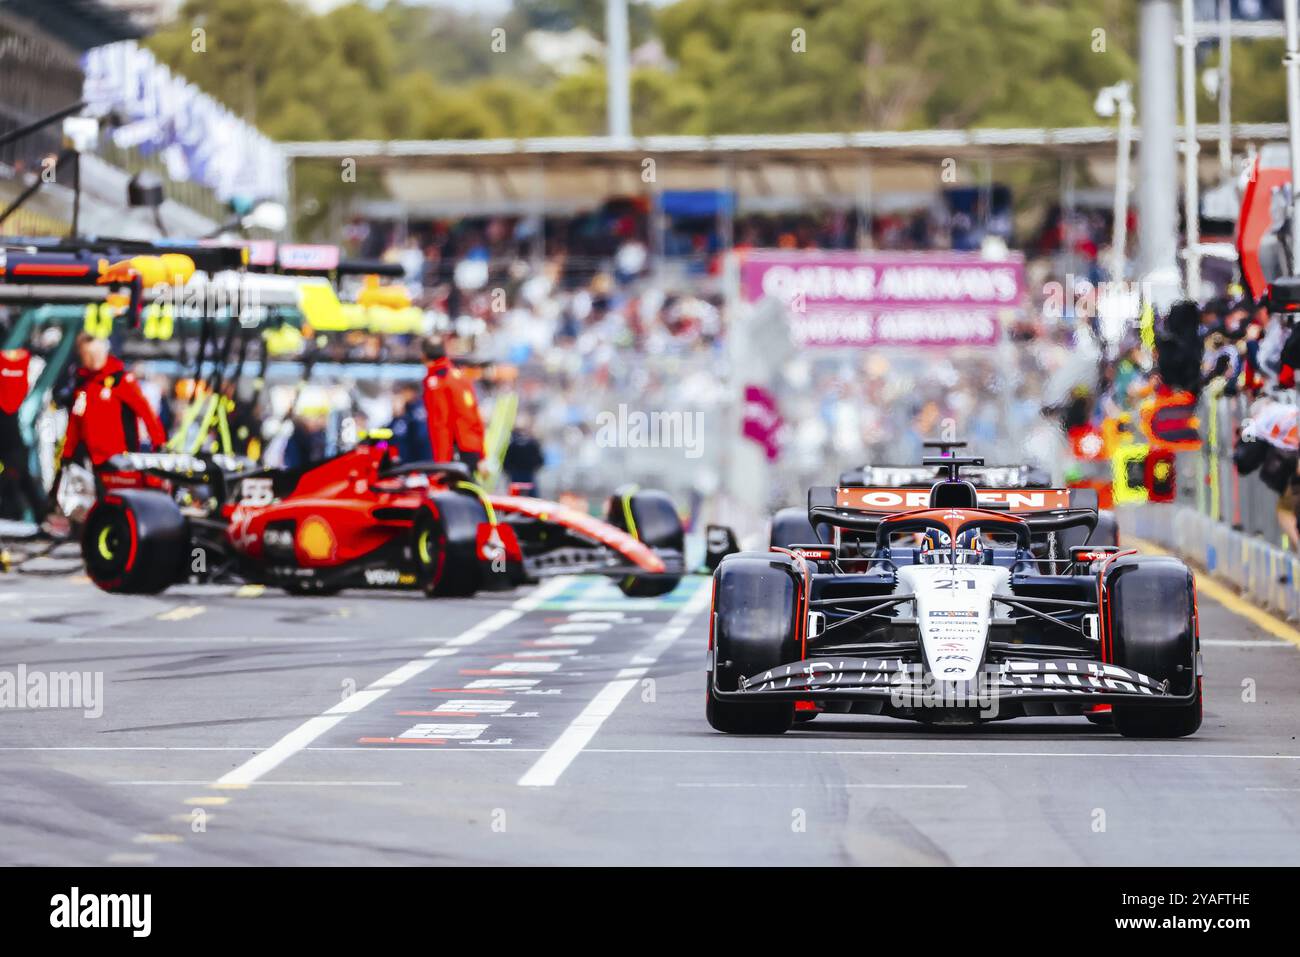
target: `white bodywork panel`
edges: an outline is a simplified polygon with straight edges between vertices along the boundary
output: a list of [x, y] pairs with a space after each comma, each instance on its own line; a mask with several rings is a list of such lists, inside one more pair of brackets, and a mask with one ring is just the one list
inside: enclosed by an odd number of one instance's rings
[[916, 615], [926, 666], [936, 680], [965, 681], [975, 679], [984, 660], [995, 594], [1008, 594], [1010, 573], [1007, 568], [984, 565], [907, 565], [897, 570], [899, 592], [915, 594]]

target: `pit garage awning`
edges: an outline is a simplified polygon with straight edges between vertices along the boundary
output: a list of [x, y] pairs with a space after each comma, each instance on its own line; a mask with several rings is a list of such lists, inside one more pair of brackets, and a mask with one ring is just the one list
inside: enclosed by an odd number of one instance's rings
[[[358, 167], [381, 172], [389, 198], [360, 201], [357, 211], [374, 217], [563, 214], [589, 209], [609, 196], [646, 196], [670, 190], [714, 190], [735, 193], [738, 213], [804, 207], [814, 203], [841, 207], [864, 206], [887, 212], [886, 197], [900, 207], [925, 205], [935, 192], [937, 164], [952, 159], [962, 182], [986, 180], [998, 164], [1043, 160], [1087, 163], [1090, 175], [1102, 185], [1109, 181], [1116, 148], [1116, 130], [1108, 125], [1070, 128], [938, 130], [709, 136], [565, 137], [522, 139], [287, 142], [280, 145], [287, 156], [304, 161], [355, 161]], [[1231, 134], [1238, 145], [1286, 140], [1285, 124], [1235, 124]], [[1196, 131], [1201, 142], [1215, 142], [1219, 126], [1203, 123]], [[1213, 149], [1201, 151], [1211, 162]]]

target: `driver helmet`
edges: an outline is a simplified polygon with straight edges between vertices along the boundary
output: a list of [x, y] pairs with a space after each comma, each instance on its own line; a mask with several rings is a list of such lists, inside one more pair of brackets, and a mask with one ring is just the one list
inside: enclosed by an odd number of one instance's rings
[[959, 533], [956, 540], [956, 562], [967, 564], [982, 564], [984, 557], [984, 545], [980, 531], [976, 528], [970, 528]]
[[936, 564], [942, 562], [949, 551], [951, 540], [947, 533], [937, 529], [929, 529], [924, 534], [919, 553], [920, 561], [925, 564]]

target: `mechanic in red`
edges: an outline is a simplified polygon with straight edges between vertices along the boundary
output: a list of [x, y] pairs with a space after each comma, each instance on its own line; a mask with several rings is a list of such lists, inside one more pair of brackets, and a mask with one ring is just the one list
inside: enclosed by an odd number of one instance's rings
[[144, 423], [153, 448], [160, 448], [166, 443], [166, 434], [158, 416], [144, 395], [137, 381], [119, 359], [110, 354], [107, 341], [83, 333], [78, 336], [76, 344], [80, 363], [61, 458], [65, 462], [84, 452], [96, 468], [114, 455], [139, 449], [139, 423]]
[[471, 381], [453, 363], [446, 353], [445, 343], [438, 336], [425, 340], [423, 351], [428, 364], [424, 385], [424, 396], [433, 461], [445, 462], [457, 459], [469, 467], [472, 472], [478, 470], [484, 456], [484, 428]]
[[30, 452], [21, 434], [18, 412], [29, 392], [29, 378], [30, 354], [26, 349], [0, 350], [0, 466], [4, 467], [0, 475], [0, 499], [8, 496], [7, 488], [12, 488], [21, 502], [30, 509], [34, 521], [40, 523], [46, 515], [48, 499], [30, 468]]

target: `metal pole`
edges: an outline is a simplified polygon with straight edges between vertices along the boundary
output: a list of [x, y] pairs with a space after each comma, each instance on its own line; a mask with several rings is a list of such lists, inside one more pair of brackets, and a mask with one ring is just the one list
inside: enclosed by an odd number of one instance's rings
[[629, 52], [627, 0], [606, 0], [606, 50], [608, 135], [614, 138], [626, 138], [631, 136], [629, 81]]
[[1195, 63], [1196, 43], [1194, 36], [1194, 0], [1182, 0], [1182, 69], [1184, 137], [1184, 205], [1186, 266], [1185, 281], [1186, 296], [1190, 299], [1199, 300], [1201, 290], [1199, 240], [1199, 145], [1196, 134], [1197, 107], [1196, 100], [1197, 93]]
[[1113, 210], [1111, 279], [1122, 282], [1126, 271], [1127, 223], [1129, 206], [1131, 135], [1135, 110], [1128, 89], [1128, 84], [1124, 83], [1118, 105], [1119, 117]]
[[1220, 32], [1219, 88], [1218, 95], [1220, 135], [1219, 144], [1219, 158], [1222, 178], [1226, 181], [1232, 177], [1231, 116], [1231, 66], [1232, 56], [1231, 33], [1231, 0], [1219, 0], [1218, 8]]
[[1138, 222], [1139, 276], [1147, 283], [1152, 304], [1158, 309], [1165, 309], [1178, 294], [1177, 250], [1176, 95], [1172, 37], [1175, 32], [1173, 0], [1142, 0], [1139, 16], [1140, 72], [1139, 102], [1141, 135], [1139, 152], [1138, 197], [1140, 214]]
[[[1300, 253], [1300, 213], [1297, 209], [1296, 199], [1300, 192], [1297, 186], [1300, 182], [1300, 11], [1298, 7], [1300, 0], [1285, 0], [1286, 53], [1283, 60], [1286, 72], [1292, 193], [1291, 236], [1292, 260]], [[1294, 262], [1288, 266], [1290, 272], [1295, 273]]]
[[80, 111], [87, 105], [84, 100], [69, 105], [30, 123], [21, 126], [0, 135], [0, 146], [4, 146], [23, 138], [75, 113]]

